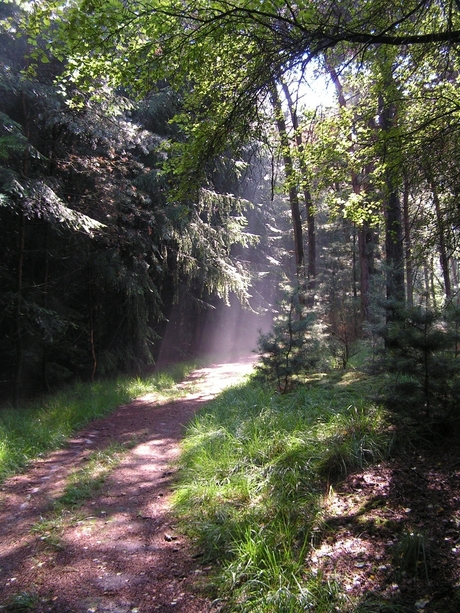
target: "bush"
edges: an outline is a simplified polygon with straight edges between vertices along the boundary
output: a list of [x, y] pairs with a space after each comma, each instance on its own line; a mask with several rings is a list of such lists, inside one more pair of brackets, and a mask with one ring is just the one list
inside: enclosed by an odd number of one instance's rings
[[385, 395], [385, 402], [391, 410], [407, 411], [418, 416], [424, 414], [428, 419], [445, 421], [455, 418], [459, 407], [460, 375], [460, 361], [457, 354], [458, 326], [458, 310], [451, 309], [440, 313], [421, 306], [411, 308], [400, 305], [390, 305], [386, 324], [380, 331], [385, 343], [383, 364], [391, 376]]
[[275, 385], [281, 393], [287, 392], [300, 377], [315, 367], [319, 361], [319, 343], [314, 337], [312, 330], [315, 319], [314, 315], [305, 313], [296, 293], [294, 293], [281, 303], [279, 315], [274, 322], [272, 331], [266, 334], [261, 334], [258, 341], [258, 347], [261, 358], [256, 370], [258, 378]]

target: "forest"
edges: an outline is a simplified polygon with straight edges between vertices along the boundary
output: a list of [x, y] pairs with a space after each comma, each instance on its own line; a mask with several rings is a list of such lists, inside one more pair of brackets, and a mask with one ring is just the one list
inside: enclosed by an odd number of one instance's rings
[[[183, 368], [174, 386], [192, 364], [258, 355], [252, 380], [224, 393], [188, 424], [174, 497], [175, 512], [197, 551], [202, 586], [209, 608], [176, 599], [155, 609], [140, 587], [120, 609], [88, 605], [84, 611], [276, 613], [456, 613], [460, 602], [460, 517], [459, 513], [460, 325], [460, 2], [456, 0], [78, 0], [4, 0], [0, 12], [0, 484], [52, 449], [61, 448], [75, 430], [148, 392], [178, 398], [181, 391], [165, 391], [162, 368]], [[112, 469], [148, 434], [145, 422], [127, 443], [85, 457], [89, 478], [80, 466], [32, 527], [40, 578], [65, 567], [66, 535], [85, 524], [86, 560], [100, 555], [98, 537], [110, 522], [100, 491]], [[0, 600], [0, 610], [64, 613], [73, 605], [35, 580], [21, 592], [1, 569], [23, 556], [6, 519], [3, 526], [12, 554], [0, 554], [0, 578], [10, 600]], [[136, 509], [132, 525], [153, 520], [144, 509]], [[7, 508], [7, 486], [0, 488], [0, 513]], [[76, 482], [86, 480], [87, 492], [76, 500]], [[41, 403], [35, 414], [27, 408], [34, 401]], [[132, 415], [145, 419], [137, 404]], [[131, 377], [125, 390], [119, 377]], [[156, 589], [153, 577], [144, 590]]]
[[[452, 2], [378, 4], [352, 3], [202, 2], [189, 6], [180, 2], [6, 2], [1, 7], [1, 283], [1, 395], [10, 402], [46, 391], [76, 378], [91, 380], [123, 372], [146, 373], [158, 363], [224, 349], [250, 351], [275, 316], [275, 336], [261, 337], [262, 351], [272, 342], [272, 367], [290, 351], [303, 351], [306, 327], [320, 349], [318, 359], [342, 367], [363, 341], [373, 350], [396, 343], [398, 352], [441, 353], [454, 380], [457, 328], [459, 185], [456, 154], [459, 110], [457, 52], [459, 8]], [[285, 319], [300, 321], [296, 348], [286, 349], [282, 336], [289, 326]], [[415, 382], [415, 388], [428, 397], [427, 383]]]

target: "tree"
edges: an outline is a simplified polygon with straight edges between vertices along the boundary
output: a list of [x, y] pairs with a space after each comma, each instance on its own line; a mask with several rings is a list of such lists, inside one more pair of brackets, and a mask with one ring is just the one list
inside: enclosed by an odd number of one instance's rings
[[[371, 276], [374, 272], [373, 257], [373, 230], [370, 218], [373, 214], [373, 210], [366, 210], [366, 191], [369, 191], [369, 181], [363, 178], [370, 174], [367, 161], [361, 161], [361, 167], [353, 164], [350, 169], [350, 177], [353, 196], [361, 211], [357, 216], [359, 257], [360, 287], [361, 319], [365, 322], [369, 322], [370, 312], [370, 292]], [[342, 84], [334, 66], [326, 59], [327, 70], [336, 89], [340, 108], [346, 112], [347, 106]], [[350, 134], [346, 137], [349, 141], [350, 153], [355, 156], [353, 137], [354, 127], [350, 126]], [[356, 157], [359, 164], [359, 153]]]
[[384, 197], [383, 201], [385, 225], [386, 286], [386, 296], [389, 301], [404, 303], [405, 299], [403, 242], [403, 224], [399, 192], [401, 182], [400, 163], [402, 154], [399, 128], [397, 124], [398, 110], [398, 102], [401, 98], [392, 73], [392, 65], [394, 61], [394, 55], [384, 53], [381, 57], [377, 57], [377, 69], [379, 77], [376, 82], [379, 118], [379, 140], [377, 144], [383, 169]]
[[274, 82], [271, 95], [275, 118], [279, 136], [284, 167], [286, 178], [286, 183], [289, 193], [289, 198], [294, 235], [294, 243], [296, 270], [296, 274], [299, 287], [300, 296], [304, 296], [306, 288], [306, 276], [302, 226], [298, 193], [298, 182], [295, 170], [293, 152], [292, 152], [285, 119], [279, 94], [277, 90], [277, 84]]
[[459, 362], [456, 356], [458, 309], [451, 309], [443, 312], [437, 312], [422, 306], [409, 308], [400, 305], [388, 307], [393, 311], [381, 333], [384, 337], [387, 350], [385, 356], [385, 367], [391, 375], [387, 392], [388, 405], [394, 410], [406, 411], [416, 418], [423, 416], [428, 420], [434, 422], [449, 422], [458, 420], [458, 395], [460, 380]]
[[319, 361], [319, 352], [318, 343], [312, 331], [315, 318], [311, 313], [299, 317], [299, 311], [303, 309], [298, 291], [294, 289], [293, 291], [288, 291], [279, 306], [279, 311], [275, 319], [272, 331], [260, 335], [258, 344], [261, 357], [257, 370], [257, 374], [259, 378], [270, 383], [275, 383], [278, 389], [282, 394], [288, 391], [297, 383], [302, 382], [307, 373], [312, 371]]
[[[128, 176], [123, 174], [122, 165], [104, 162], [98, 175], [96, 157], [78, 152], [80, 158], [92, 159], [90, 185], [108, 192], [118, 219], [117, 224], [104, 222], [104, 199], [91, 199], [88, 192], [76, 190], [71, 209], [82, 213], [106, 223], [108, 240], [125, 293], [130, 271], [136, 272], [140, 297], [150, 283], [155, 286], [160, 313], [167, 318], [182, 285], [189, 300], [212, 302], [211, 292], [228, 301], [230, 290], [246, 301], [249, 280], [235, 244], [251, 240], [244, 232], [244, 204], [234, 183], [225, 180], [248, 163], [245, 157], [249, 143], [262, 142], [270, 99], [275, 107], [295, 238], [296, 270], [305, 278], [301, 198], [305, 199], [308, 242], [307, 276], [312, 285], [316, 280], [316, 238], [324, 240], [313, 216], [328, 201], [330, 219], [344, 218], [340, 252], [351, 258], [342, 268], [333, 307], [322, 309], [335, 329], [348, 328], [338, 304], [354, 304], [359, 293], [363, 319], [371, 317], [372, 285], [385, 270], [388, 299], [404, 301], [404, 263], [411, 301], [421, 300], [423, 262], [440, 256], [440, 266], [427, 270], [433, 296], [439, 301], [442, 275], [444, 293], [453, 297], [458, 229], [456, 162], [458, 158], [458, 95], [456, 90], [458, 61], [453, 45], [460, 41], [460, 14], [454, 1], [409, 2], [394, 4], [359, 2], [301, 2], [295, 5], [264, 0], [257, 2], [200, 1], [193, 3], [122, 0], [56, 0], [35, 4], [35, 11], [27, 15], [28, 41], [33, 45], [26, 68], [30, 79], [55, 57], [60, 92], [64, 92], [74, 119], [103, 108], [108, 123], [111, 111], [123, 99], [126, 106], [116, 119], [135, 131], [140, 139], [127, 155]], [[328, 72], [338, 85], [339, 112], [317, 117], [311, 144], [301, 130], [307, 120], [298, 115], [289, 90], [284, 89], [287, 106], [280, 104], [279, 93], [294, 74], [305, 80], [306, 68], [316, 58], [325, 58], [333, 69]], [[154, 129], [159, 141], [142, 153], [142, 112], [133, 109], [135, 95], [158, 101], [162, 96], [174, 102], [165, 122], [148, 117], [145, 126]], [[326, 248], [318, 251], [318, 270], [324, 270]], [[137, 188], [126, 199], [119, 194], [124, 185]], [[49, 151], [57, 151], [59, 139], [54, 131]], [[152, 269], [141, 274], [147, 252]], [[74, 186], [60, 165], [58, 175]], [[139, 226], [145, 221], [150, 224], [147, 236]], [[50, 26], [46, 38], [41, 35], [48, 18]], [[434, 150], [428, 162], [421, 152]], [[440, 95], [443, 101], [438, 113], [435, 103]], [[122, 148], [113, 147], [121, 163]], [[406, 253], [403, 249], [403, 229], [406, 234]], [[379, 248], [387, 260], [382, 267]], [[108, 181], [109, 168], [117, 179]], [[286, 123], [289, 111], [293, 132]], [[98, 313], [93, 304], [86, 312]], [[111, 346], [107, 337], [101, 345]], [[162, 329], [157, 319], [153, 328]], [[30, 138], [24, 123], [24, 137]]]
[[62, 72], [61, 62], [43, 60], [47, 55], [41, 38], [36, 43], [45, 55], [37, 56], [40, 61], [28, 69], [23, 41], [12, 36], [18, 16], [12, 11], [1, 32], [8, 55], [1, 64], [0, 81], [3, 102], [0, 129], [0, 180], [2, 236], [1, 251], [0, 333], [3, 341], [0, 370], [16, 401], [20, 394], [51, 386], [75, 376], [92, 378], [122, 371], [141, 372], [154, 364], [164, 326], [180, 291], [197, 304], [216, 295], [226, 301], [231, 291], [247, 302], [247, 288], [250, 280], [244, 257], [233, 257], [235, 244], [251, 245], [255, 238], [245, 231], [247, 221], [243, 213], [248, 203], [240, 197], [215, 190], [225, 173], [238, 175], [238, 162], [230, 154], [206, 165], [206, 189], [199, 192], [198, 198], [186, 201], [171, 196], [174, 176], [164, 168], [164, 158], [174, 157], [174, 146], [182, 137], [179, 127], [168, 122], [182, 107], [181, 97], [162, 82], [139, 105], [124, 91], [94, 84], [91, 96], [72, 85], [72, 102], [63, 96], [62, 85], [54, 82]]
[[[331, 49], [340, 48], [347, 63], [349, 53], [362, 60], [373, 57], [382, 45], [404, 50], [414, 46], [433, 51], [460, 40], [458, 12], [452, 2], [446, 9], [441, 2], [411, 2], [389, 7], [383, 3], [332, 3], [314, 2], [279, 5], [268, 0], [256, 3], [219, 1], [211, 3], [204, 0], [189, 5], [173, 0], [164, 3], [107, 1], [97, 0], [90, 3], [79, 0], [71, 3], [55, 1], [39, 6], [28, 27], [34, 33], [43, 19], [43, 12], [53, 16], [58, 30], [54, 52], [71, 58], [66, 72], [68, 81], [88, 80], [92, 88], [102, 75], [112, 84], [129, 83], [129, 88], [147, 92], [153, 79], [165, 79], [175, 90], [184, 92], [184, 111], [178, 118], [187, 138], [179, 145], [174, 167], [175, 176], [182, 179], [182, 193], [190, 194], [191, 186], [196, 190], [204, 174], [207, 161], [228, 147], [235, 147], [258, 130], [260, 109], [272, 89], [272, 83], [298, 67], [301, 73], [310, 60]], [[193, 84], [186, 94], [188, 84]]]

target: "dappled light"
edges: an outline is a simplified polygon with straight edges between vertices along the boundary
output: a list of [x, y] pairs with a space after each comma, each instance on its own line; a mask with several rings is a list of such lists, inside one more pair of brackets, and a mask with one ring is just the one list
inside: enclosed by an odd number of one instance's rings
[[[34, 463], [26, 473], [7, 480], [0, 489], [0, 582], [2, 586], [1, 603], [25, 593], [47, 611], [59, 611], [77, 606], [88, 611], [124, 612], [135, 609], [205, 613], [211, 605], [191, 587], [198, 576], [206, 572], [191, 552], [171, 513], [169, 496], [174, 484], [180, 441], [186, 424], [201, 406], [225, 387], [241, 381], [251, 371], [253, 360], [251, 355], [247, 360], [200, 369], [181, 385], [190, 391], [185, 400], [158, 402], [152, 394], [122, 407], [108, 418], [97, 421], [71, 438], [65, 447]], [[106, 464], [109, 471], [101, 483], [97, 479]]]
[[460, 111], [460, 0], [419, 2], [224, 0], [60, 0], [32, 2], [0, 1], [0, 612], [22, 613], [458, 613], [460, 609]]
[[[406, 458], [407, 463], [396, 460], [351, 475], [336, 488], [330, 490], [326, 498], [316, 543], [306, 561], [314, 573], [339, 575], [347, 592], [354, 599], [365, 593], [364, 599], [387, 606], [411, 602], [419, 611], [431, 604], [443, 611], [455, 611], [455, 604], [449, 602], [455, 591], [450, 583], [457, 572], [459, 551], [457, 546], [458, 522], [458, 471], [452, 470], [456, 464], [454, 457], [444, 456], [441, 451], [438, 457], [431, 460], [418, 453]], [[434, 582], [436, 587], [433, 591], [428, 588]]]
[[260, 332], [268, 330], [271, 324], [273, 315], [268, 307], [273, 299], [274, 288], [268, 285], [263, 288], [264, 294], [264, 310], [259, 313], [241, 305], [233, 296], [229, 305], [220, 300], [214, 305], [205, 305], [192, 315], [185, 308], [186, 316], [182, 304], [174, 305], [170, 316], [165, 325], [156, 367], [160, 368], [180, 358], [194, 359], [196, 357], [220, 363], [232, 362], [257, 350], [257, 344]]
[[[243, 599], [247, 610], [271, 605], [282, 585], [285, 600], [295, 612], [303, 606], [326, 611], [411, 610], [429, 610], [456, 611], [458, 602], [458, 503], [460, 499], [458, 476], [458, 450], [455, 444], [434, 450], [412, 448], [409, 440], [398, 440], [398, 432], [385, 410], [369, 401], [371, 380], [354, 372], [344, 376], [340, 371], [307, 387], [302, 387], [282, 396], [268, 389], [245, 386], [225, 393], [212, 405], [212, 409], [194, 422], [185, 441], [183, 486], [177, 499], [179, 509], [208, 556], [223, 565], [224, 592], [231, 601]], [[263, 587], [257, 582], [263, 574]]]

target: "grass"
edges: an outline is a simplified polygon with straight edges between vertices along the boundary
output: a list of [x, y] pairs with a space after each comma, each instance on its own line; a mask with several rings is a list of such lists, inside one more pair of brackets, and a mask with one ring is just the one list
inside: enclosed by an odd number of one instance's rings
[[63, 494], [55, 501], [55, 507], [74, 507], [95, 496], [100, 490], [110, 472], [119, 462], [128, 449], [125, 446], [117, 443], [113, 443], [104, 449], [96, 451], [89, 455], [88, 459], [84, 467], [76, 470], [69, 475]]
[[27, 591], [20, 591], [9, 598], [4, 608], [8, 613], [22, 613], [35, 610], [41, 604], [41, 600], [35, 592]]
[[304, 386], [288, 394], [280, 395], [252, 381], [227, 390], [197, 415], [188, 430], [183, 448], [181, 478], [175, 494], [175, 509], [207, 560], [220, 563], [220, 570], [215, 582], [232, 612], [286, 613], [311, 610], [320, 613], [349, 610], [346, 598], [336, 581], [307, 573], [305, 560], [321, 522], [326, 485], [354, 470], [387, 457], [392, 445], [392, 432], [383, 409], [365, 399], [363, 388], [369, 392], [372, 383], [355, 374], [319, 380], [309, 387]]
[[395, 564], [398, 569], [400, 574], [405, 574], [414, 577], [420, 575], [429, 582], [429, 572], [427, 560], [427, 539], [424, 534], [414, 531], [406, 531], [403, 535], [395, 549]]
[[155, 393], [160, 401], [173, 400], [185, 392], [179, 389], [176, 384], [184, 379], [193, 367], [189, 364], [181, 364], [166, 371], [157, 373], [147, 378], [127, 378], [89, 383], [77, 383], [59, 392], [15, 409], [7, 408], [0, 409], [0, 484], [7, 477], [24, 469], [31, 460], [61, 446], [72, 433], [91, 421], [113, 412], [118, 406], [148, 393]]

